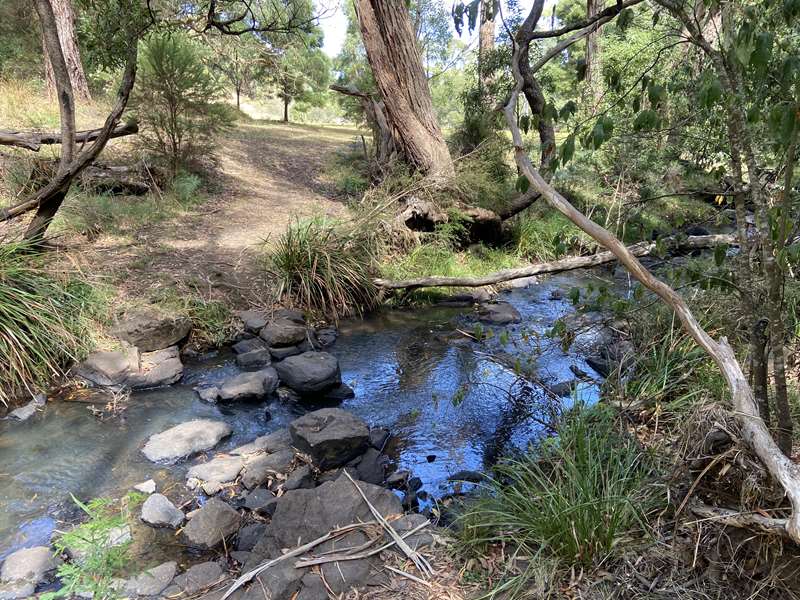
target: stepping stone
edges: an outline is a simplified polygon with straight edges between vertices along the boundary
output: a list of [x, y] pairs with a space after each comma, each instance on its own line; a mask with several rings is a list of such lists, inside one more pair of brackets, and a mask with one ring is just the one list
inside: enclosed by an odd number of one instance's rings
[[200, 419], [183, 423], [158, 434], [151, 436], [141, 451], [150, 460], [154, 462], [165, 461], [173, 462], [191, 455], [214, 447], [224, 438], [231, 434], [232, 430], [229, 425], [221, 421], [215, 421], [207, 419]]
[[177, 568], [176, 562], [167, 562], [145, 571], [125, 582], [124, 590], [126, 594], [133, 596], [157, 596], [170, 584], [175, 576]]
[[182, 532], [193, 545], [211, 548], [216, 546], [239, 529], [240, 517], [238, 512], [225, 503], [215, 498], [211, 498], [195, 513], [184, 528]]
[[318, 394], [341, 384], [341, 375], [338, 360], [331, 354], [324, 352], [305, 352], [298, 355], [288, 357], [274, 365], [282, 383], [302, 395]]
[[312, 411], [290, 423], [289, 430], [295, 447], [311, 456], [315, 464], [321, 471], [345, 465], [351, 460], [365, 451], [369, 442], [369, 428], [363, 420], [344, 410], [335, 408]]
[[180, 510], [167, 498], [163, 494], [154, 493], [147, 498], [142, 507], [141, 515], [142, 521], [152, 526], [176, 528], [182, 523], [185, 517], [184, 513]]

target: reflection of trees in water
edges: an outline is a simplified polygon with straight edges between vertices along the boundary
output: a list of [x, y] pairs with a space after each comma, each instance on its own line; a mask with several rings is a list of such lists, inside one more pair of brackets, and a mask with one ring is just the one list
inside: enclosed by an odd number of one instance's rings
[[447, 354], [450, 347], [427, 328], [419, 327], [413, 329], [399, 340], [395, 348], [395, 356], [397, 365], [398, 383], [401, 390], [412, 391], [425, 386], [434, 370]]

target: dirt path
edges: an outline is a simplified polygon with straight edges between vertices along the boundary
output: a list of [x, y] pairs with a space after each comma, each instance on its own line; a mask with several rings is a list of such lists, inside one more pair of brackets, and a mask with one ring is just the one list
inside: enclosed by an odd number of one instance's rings
[[240, 124], [227, 137], [217, 154], [219, 162], [218, 180], [209, 182], [214, 191], [208, 201], [178, 217], [150, 225], [134, 233], [133, 240], [105, 239], [82, 247], [83, 262], [104, 273], [119, 290], [123, 298], [151, 297], [161, 289], [187, 286], [207, 298], [224, 296], [237, 305], [265, 303], [266, 280], [260, 265], [265, 241], [274, 240], [295, 220], [317, 216], [335, 217], [343, 215], [344, 207], [323, 175], [325, 168], [337, 151], [343, 150], [356, 139], [358, 132], [351, 129], [254, 121]]

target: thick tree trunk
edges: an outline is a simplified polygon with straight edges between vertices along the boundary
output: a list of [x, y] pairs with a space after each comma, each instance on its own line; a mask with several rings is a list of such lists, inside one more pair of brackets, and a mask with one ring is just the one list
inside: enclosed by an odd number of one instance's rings
[[[600, 83], [601, 65], [601, 58], [598, 41], [598, 37], [599, 33], [598, 29], [594, 29], [586, 38], [586, 49], [585, 53], [586, 71], [585, 79], [589, 95], [596, 106], [602, 94], [602, 87]], [[587, 18], [592, 19], [598, 14], [602, 0], [587, 0]]]
[[453, 161], [437, 121], [419, 51], [410, 20], [405, 0], [354, 0], [364, 44], [377, 86], [382, 98], [400, 150], [409, 163], [424, 173], [436, 179], [445, 179], [454, 176]]
[[365, 113], [367, 122], [372, 132], [375, 160], [379, 168], [383, 169], [391, 160], [395, 153], [395, 137], [387, 117], [384, 103], [352, 86], [344, 86], [333, 84], [328, 87], [333, 91], [358, 98]]
[[481, 95], [485, 94], [485, 90], [491, 84], [492, 79], [487, 71], [486, 62], [486, 57], [494, 49], [495, 33], [495, 19], [498, 13], [499, 5], [499, 0], [482, 0], [480, 10], [481, 19], [479, 30], [478, 69], [479, 82], [481, 87]]
[[288, 96], [284, 96], [283, 99], [283, 122], [288, 123], [289, 121], [289, 105], [291, 100]]
[[[80, 100], [91, 101], [91, 96], [81, 60], [75, 29], [75, 16], [71, 0], [51, 0], [51, 5], [57, 27], [60, 44], [69, 75], [74, 95]], [[50, 53], [46, 51], [46, 44], [43, 33], [43, 43], [47, 89], [51, 96], [55, 94], [57, 87]]]

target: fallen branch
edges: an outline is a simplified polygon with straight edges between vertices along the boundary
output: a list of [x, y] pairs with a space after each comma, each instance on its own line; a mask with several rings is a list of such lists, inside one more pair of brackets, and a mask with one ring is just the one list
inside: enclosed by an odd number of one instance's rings
[[[481, 277], [426, 277], [396, 281], [375, 278], [374, 283], [377, 287], [385, 289], [415, 289], [425, 287], [481, 287], [541, 274], [554, 273], [600, 265], [617, 260], [618, 256], [614, 252], [607, 251], [588, 256], [570, 257], [544, 263], [498, 271]], [[735, 235], [718, 234], [720, 235], [691, 236], [683, 239], [672, 237], [661, 241], [662, 245], [677, 250], [689, 250], [706, 248], [725, 243], [733, 245], [737, 243]], [[659, 246], [658, 242], [641, 242], [627, 247], [627, 251], [633, 256], [641, 257], [652, 253]]]
[[[38, 152], [42, 145], [60, 144], [62, 140], [61, 132], [53, 133], [39, 133], [23, 132], [0, 130], [0, 145], [19, 147]], [[108, 139], [132, 135], [138, 133], [138, 125], [134, 123], [118, 124], [108, 135]], [[97, 140], [103, 133], [104, 128], [76, 132], [75, 137], [76, 144], [88, 142]]]
[[698, 502], [690, 505], [690, 509], [692, 513], [704, 520], [710, 520], [723, 525], [744, 529], [756, 530], [762, 533], [777, 535], [786, 538], [791, 538], [787, 528], [787, 520], [763, 516], [757, 513], [747, 512], [740, 512], [729, 509], [709, 506], [703, 503]]

